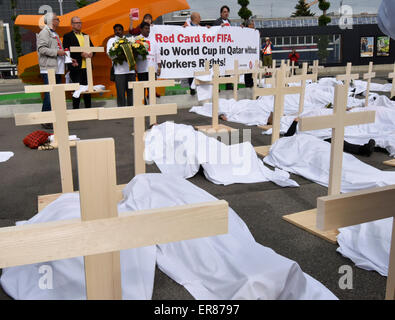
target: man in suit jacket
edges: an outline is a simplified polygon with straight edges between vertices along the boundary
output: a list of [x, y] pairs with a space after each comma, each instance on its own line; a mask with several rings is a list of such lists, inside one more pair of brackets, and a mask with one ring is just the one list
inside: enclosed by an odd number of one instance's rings
[[[86, 58], [92, 58], [93, 53], [75, 52], [71, 53], [72, 63], [67, 64], [68, 69], [70, 72], [70, 77], [73, 83], [80, 83], [80, 85], [88, 85], [87, 81]], [[80, 18], [76, 16], [71, 19], [72, 31], [64, 35], [63, 41], [63, 45], [65, 49], [69, 49], [74, 46], [84, 46], [84, 35], [86, 34], [81, 32], [82, 27], [82, 23]], [[86, 109], [91, 107], [91, 94], [83, 94]], [[79, 109], [80, 102], [80, 98], [73, 98], [73, 109]], [[90, 46], [93, 46], [92, 42], [90, 40]]]
[[229, 17], [230, 10], [228, 6], [225, 5], [220, 8], [220, 18], [219, 18], [214, 22], [214, 26], [230, 26], [230, 22], [231, 23], [228, 17]]

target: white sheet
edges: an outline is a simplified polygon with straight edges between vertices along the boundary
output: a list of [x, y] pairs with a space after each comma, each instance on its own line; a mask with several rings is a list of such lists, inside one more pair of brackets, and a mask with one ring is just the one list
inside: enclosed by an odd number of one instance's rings
[[[74, 90], [73, 97], [75, 98], [79, 98], [82, 93], [88, 91], [88, 86], [86, 85], [80, 85], [79, 89], [75, 91]], [[95, 85], [94, 87], [93, 85], [93, 90], [96, 91], [100, 91], [105, 90], [105, 86], [103, 85]]]
[[[266, 125], [271, 112], [273, 112], [274, 96], [263, 96], [256, 100], [250, 100], [248, 99], [237, 101], [233, 99], [219, 99], [219, 109], [218, 113], [226, 116], [228, 121], [240, 123], [247, 125]], [[334, 100], [334, 87], [329, 85], [324, 82], [325, 85], [314, 83], [309, 84], [306, 86], [304, 110], [307, 111], [323, 108]], [[284, 110], [284, 116], [290, 115], [297, 116], [299, 109], [300, 94], [285, 95]], [[206, 103], [202, 106], [194, 106], [189, 111], [208, 117], [212, 117], [212, 103]], [[348, 99], [348, 107], [361, 107], [364, 103], [364, 99], [357, 99], [350, 96]], [[332, 78], [327, 78], [332, 81]]]
[[[159, 268], [173, 279], [183, 286], [197, 299], [336, 299], [334, 295], [320, 283], [303, 272], [296, 263], [255, 242], [247, 227], [233, 210], [229, 208], [229, 234], [178, 242], [152, 247], [121, 251], [122, 285], [124, 299], [151, 299], [154, 277], [155, 253]], [[41, 275], [37, 270], [41, 264], [37, 264], [4, 269], [0, 280], [3, 287], [8, 294], [17, 299], [84, 299], [84, 287], [82, 258], [52, 262], [54, 281], [52, 290], [40, 290], [37, 284]], [[135, 177], [123, 190], [125, 199], [119, 206], [119, 210], [138, 210], [212, 201], [217, 199], [206, 192], [181, 178], [159, 174], [146, 174]], [[79, 217], [79, 195], [67, 194], [57, 200], [27, 223], [33, 223], [74, 218]]]
[[[344, 139], [348, 142], [354, 144], [363, 145], [367, 143], [370, 139], [374, 139], [376, 142], [376, 146], [386, 149], [389, 152], [390, 156], [395, 156], [395, 108], [391, 108], [371, 105], [363, 108], [354, 108], [349, 111], [353, 112], [376, 111], [376, 118], [374, 123], [364, 124], [345, 127], [345, 134]], [[301, 117], [309, 117], [333, 114], [333, 109], [316, 109], [314, 110], [309, 110], [302, 113]], [[321, 139], [326, 139], [331, 137], [332, 133], [332, 129], [321, 129], [323, 130], [306, 131], [302, 133], [313, 135]], [[282, 124], [281, 131], [283, 132], [287, 130], [287, 125], [290, 125], [292, 119], [286, 118], [280, 123]]]
[[9, 151], [5, 152], [0, 152], [0, 162], [5, 162], [9, 160], [10, 158], [14, 156], [14, 153], [12, 152], [8, 152]]
[[[86, 299], [84, 266], [83, 257], [75, 258], [29, 265], [7, 268], [3, 269], [0, 283], [7, 294], [16, 299], [29, 300], [33, 299], [36, 300], [60, 300], [58, 299], [77, 300]], [[156, 252], [155, 246], [141, 248], [121, 251], [121, 274], [123, 299], [151, 299], [152, 295], [155, 270]], [[22, 222], [17, 224], [30, 224], [73, 219], [80, 218], [80, 203], [78, 194], [64, 194], [28, 221]], [[53, 289], [40, 289], [40, 279], [46, 275], [39, 272], [42, 266], [47, 266], [53, 269]], [[119, 212], [126, 212], [130, 210], [122, 202], [118, 207]]]
[[148, 161], [154, 161], [162, 173], [166, 173], [185, 178], [189, 178], [195, 175], [199, 170], [200, 165], [203, 167], [206, 178], [210, 181], [216, 184], [230, 185], [236, 183], [253, 183], [271, 181], [281, 186], [298, 186], [297, 183], [289, 178], [289, 174], [280, 170], [273, 171], [264, 166], [263, 162], [258, 157], [253, 147], [250, 142], [246, 142], [239, 144], [227, 145], [215, 139], [197, 131], [191, 126], [167, 122], [154, 127], [147, 133], [145, 143], [145, 159]]
[[[307, 134], [298, 134], [291, 137], [285, 137], [278, 140], [272, 147], [268, 156], [263, 159], [265, 163], [302, 176], [324, 186], [328, 186], [329, 174], [330, 144], [315, 137]], [[392, 219], [387, 219], [341, 229], [338, 238], [339, 247], [338, 251], [355, 262], [357, 266], [369, 270], [375, 270], [384, 276], [388, 271], [388, 267], [391, 237]], [[382, 171], [362, 162], [350, 154], [343, 153], [343, 164], [341, 192], [349, 192], [395, 184], [395, 171]]]

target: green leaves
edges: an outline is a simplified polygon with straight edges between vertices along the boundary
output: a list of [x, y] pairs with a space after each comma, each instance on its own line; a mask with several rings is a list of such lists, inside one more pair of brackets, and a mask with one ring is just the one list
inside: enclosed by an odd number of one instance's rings
[[308, 6], [305, 2], [304, 0], [298, 0], [298, 4], [295, 7], [296, 11], [293, 13], [291, 17], [308, 16], [314, 16], [315, 14], [316, 13], [311, 12]]
[[238, 13], [240, 17], [244, 20], [244, 24], [252, 15], [252, 13], [247, 7], [249, 3], [249, 1], [247, 0], [238, 0], [238, 4], [242, 7], [241, 8]]
[[76, 0], [76, 5], [80, 8], [84, 7], [90, 4], [90, 2], [86, 0]]

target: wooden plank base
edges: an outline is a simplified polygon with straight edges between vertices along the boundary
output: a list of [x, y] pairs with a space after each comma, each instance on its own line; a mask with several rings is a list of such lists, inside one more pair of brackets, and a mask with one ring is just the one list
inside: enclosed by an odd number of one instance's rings
[[389, 166], [395, 167], [395, 159], [392, 160], [384, 161], [383, 164]]
[[223, 132], [225, 131], [230, 132], [239, 130], [225, 125], [219, 124], [217, 128], [215, 128], [211, 125], [201, 126], [195, 126], [195, 129], [204, 133], [208, 133]]
[[284, 216], [283, 215], [283, 219], [288, 222], [325, 240], [333, 244], [337, 244], [337, 235], [339, 234], [338, 230], [323, 231], [319, 230], [316, 226], [317, 214], [317, 209], [313, 209]]
[[[41, 211], [51, 203], [60, 197], [63, 193], [58, 193], [56, 194], [44, 195], [38, 196], [38, 212], [40, 212]], [[123, 198], [122, 190], [126, 187], [126, 183], [125, 185], [118, 185], [117, 187], [118, 195], [117, 200], [118, 202], [122, 200]], [[76, 193], [79, 191], [75, 192]]]
[[100, 94], [104, 93], [111, 92], [111, 90], [96, 90], [98, 91], [92, 90], [94, 91], [87, 91], [81, 92], [81, 95], [86, 94]]
[[268, 146], [264, 146], [254, 147], [254, 148], [257, 154], [262, 157], [266, 157], [269, 153], [270, 151], [271, 145], [266, 145]]
[[263, 126], [258, 126], [258, 128], [263, 129], [265, 131], [272, 129], [272, 125], [261, 125]]
[[[49, 145], [55, 149], [59, 148], [58, 147], [58, 143], [54, 141], [54, 142], [49, 143]], [[69, 145], [70, 147], [74, 147], [76, 146], [76, 142], [78, 141], [74, 140], [73, 141], [69, 141]], [[48, 149], [46, 147], [40, 146], [39, 145], [38, 150], [43, 151], [47, 151]]]

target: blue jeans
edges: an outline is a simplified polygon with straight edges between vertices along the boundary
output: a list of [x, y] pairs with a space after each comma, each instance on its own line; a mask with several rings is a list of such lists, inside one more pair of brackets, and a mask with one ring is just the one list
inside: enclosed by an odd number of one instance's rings
[[[51, 111], [51, 105], [50, 96], [48, 92], [45, 92], [44, 94], [44, 98], [42, 108], [42, 112]], [[41, 75], [44, 83], [45, 85], [49, 84], [48, 78], [48, 74], [46, 74], [42, 73]], [[59, 84], [60, 84], [62, 79], [60, 74], [56, 74], [56, 83]]]

